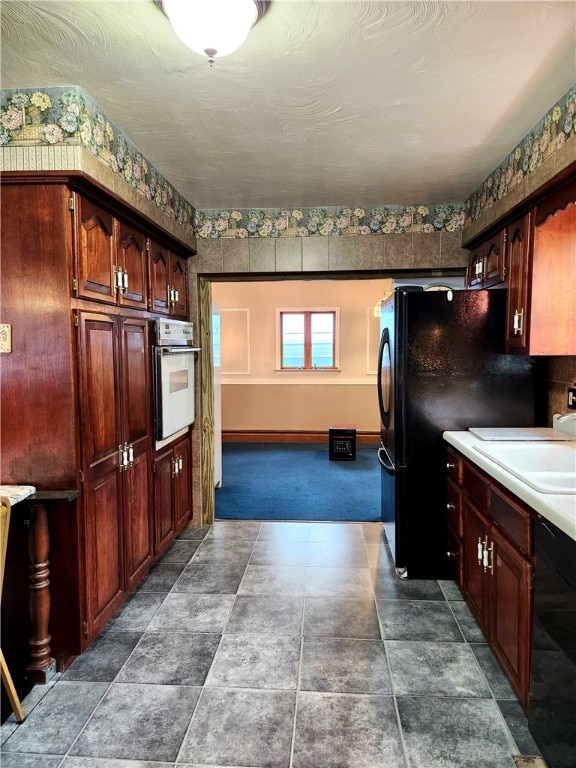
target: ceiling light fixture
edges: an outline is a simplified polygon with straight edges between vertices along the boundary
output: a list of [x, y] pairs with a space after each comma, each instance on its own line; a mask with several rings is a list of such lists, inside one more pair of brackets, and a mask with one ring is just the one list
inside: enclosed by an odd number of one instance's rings
[[252, 27], [264, 14], [268, 9], [271, 1], [249, 0], [155, 0], [170, 21], [175, 32], [185, 45], [195, 52], [207, 56], [211, 67], [216, 57], [226, 56], [239, 48], [245, 41]]

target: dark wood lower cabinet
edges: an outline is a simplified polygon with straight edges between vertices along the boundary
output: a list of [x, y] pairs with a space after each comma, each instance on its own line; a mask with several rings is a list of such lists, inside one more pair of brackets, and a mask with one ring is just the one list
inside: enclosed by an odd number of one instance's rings
[[[466, 599], [489, 644], [524, 708], [528, 704], [531, 636], [533, 554], [531, 533], [532, 513], [525, 505], [502, 488], [486, 474], [463, 457], [458, 457], [463, 469], [460, 490], [462, 496], [463, 524], [461, 539], [456, 534], [452, 525], [448, 529], [448, 551], [460, 551], [463, 563], [461, 585]], [[452, 477], [448, 482], [448, 499], [454, 499], [454, 485]], [[449, 461], [454, 463], [454, 451], [450, 448]]]
[[174, 537], [186, 524], [190, 517], [192, 509], [190, 436], [186, 436], [171, 446], [161, 451], [154, 459], [154, 510], [155, 548], [156, 556], [164, 553], [170, 545]]

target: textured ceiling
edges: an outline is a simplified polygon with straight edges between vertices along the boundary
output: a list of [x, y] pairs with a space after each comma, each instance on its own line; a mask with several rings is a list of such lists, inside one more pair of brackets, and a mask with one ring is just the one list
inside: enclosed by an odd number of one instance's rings
[[240, 50], [209, 67], [206, 61], [184, 47], [153, 0], [45, 0], [2, 0], [1, 84], [3, 88], [81, 85], [167, 179], [198, 208], [260, 208], [453, 202], [464, 201], [576, 79], [576, 5], [575, 1], [523, 2], [362, 2], [339, 0], [275, 0]]

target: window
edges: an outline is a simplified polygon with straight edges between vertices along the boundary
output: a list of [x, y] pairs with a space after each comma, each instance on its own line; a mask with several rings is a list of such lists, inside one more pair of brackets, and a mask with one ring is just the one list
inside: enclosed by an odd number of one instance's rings
[[306, 370], [325, 369], [333, 369], [337, 368], [336, 349], [336, 310], [279, 310], [280, 369], [302, 369]]

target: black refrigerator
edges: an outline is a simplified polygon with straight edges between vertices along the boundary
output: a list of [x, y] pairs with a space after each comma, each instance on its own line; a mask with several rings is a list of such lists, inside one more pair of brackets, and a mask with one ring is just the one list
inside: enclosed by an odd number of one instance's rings
[[381, 306], [381, 337], [378, 364], [378, 396], [381, 420], [381, 443], [378, 453], [381, 469], [382, 491], [382, 519], [398, 575], [407, 578], [445, 578], [449, 575], [446, 540], [446, 447], [441, 434], [446, 430], [465, 430], [471, 427], [520, 427], [536, 425], [535, 363], [532, 357], [505, 354], [504, 343], [506, 291], [497, 289], [473, 291], [429, 291], [405, 286], [397, 289]]

